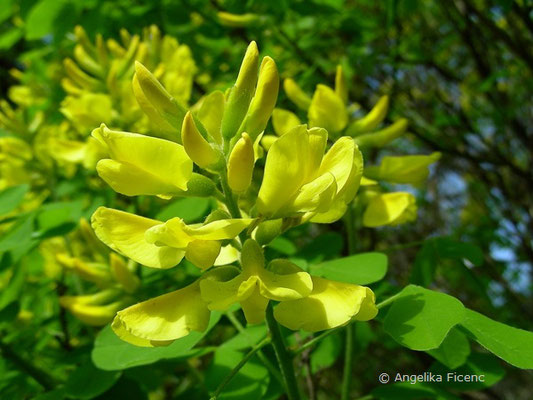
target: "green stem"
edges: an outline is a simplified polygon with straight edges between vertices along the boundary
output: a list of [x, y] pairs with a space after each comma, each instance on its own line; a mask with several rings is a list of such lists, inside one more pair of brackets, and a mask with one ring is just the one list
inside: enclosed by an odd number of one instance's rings
[[[221, 186], [222, 186], [226, 206], [227, 206], [229, 211], [232, 218], [241, 218], [241, 213], [232, 191], [228, 184], [227, 177], [227, 173], [225, 169], [220, 175]], [[239, 235], [242, 245], [246, 239], [246, 234], [243, 230]]]
[[50, 375], [46, 372], [36, 367], [13, 351], [10, 346], [0, 341], [0, 349], [1, 353], [5, 358], [13, 363], [19, 370], [24, 372], [33, 378], [37, 382], [46, 390], [52, 390], [55, 386], [55, 379]]
[[307, 349], [314, 346], [315, 345], [326, 337], [338, 332], [342, 329], [344, 329], [344, 327], [340, 327], [342, 328], [337, 328], [328, 330], [308, 341], [298, 348], [292, 351], [292, 355], [295, 356], [299, 355]]
[[[258, 351], [257, 356], [269, 371], [274, 378], [283, 386], [284, 384], [283, 378], [278, 370], [270, 361], [265, 355], [262, 351]], [[226, 316], [231, 323], [240, 333], [246, 333], [245, 329], [233, 312], [226, 312]]]
[[[343, 378], [341, 392], [341, 400], [348, 400], [349, 398], [353, 360], [353, 343], [354, 325], [349, 322], [345, 329], [346, 334], [345, 345], [345, 354], [344, 361]], [[349, 255], [354, 254], [356, 251], [355, 218], [353, 210], [353, 205], [350, 204], [344, 218], [344, 224], [347, 232], [348, 252]]]
[[270, 338], [267, 337], [253, 347], [241, 360], [224, 379], [217, 388], [214, 393], [210, 400], [216, 400], [223, 390], [224, 388], [232, 379], [245, 364], [258, 352], [261, 348], [270, 343]]
[[354, 324], [349, 323], [346, 327], [345, 331], [346, 335], [345, 356], [344, 361], [343, 380], [341, 394], [341, 400], [349, 400], [352, 367], [353, 361], [353, 344]]
[[398, 293], [394, 295], [377, 304], [376, 306], [379, 310], [380, 309], [388, 305], [397, 299], [400, 295], [400, 293]]
[[273, 313], [273, 307], [271, 302], [269, 302], [266, 312], [266, 320], [271, 336], [271, 340], [281, 371], [285, 384], [286, 393], [289, 400], [299, 400], [300, 396], [294, 371], [292, 358], [287, 349], [284, 342], [279, 325], [275, 319]]
[[233, 218], [241, 218], [241, 213], [227, 180], [226, 171], [223, 171], [220, 175], [221, 186], [222, 186], [224, 196], [226, 205], [230, 213]]

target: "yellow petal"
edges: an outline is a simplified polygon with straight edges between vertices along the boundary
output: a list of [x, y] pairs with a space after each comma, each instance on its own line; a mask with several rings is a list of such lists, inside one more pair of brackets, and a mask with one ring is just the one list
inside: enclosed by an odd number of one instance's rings
[[337, 186], [333, 174], [327, 172], [314, 180], [302, 186], [300, 191], [287, 209], [288, 213], [296, 213], [314, 211], [323, 212], [328, 210], [337, 192]]
[[214, 91], [205, 97], [203, 100], [197, 116], [215, 142], [222, 145], [222, 138], [220, 130], [222, 118], [224, 111], [225, 102], [224, 95], [221, 91]]
[[[148, 103], [151, 106], [144, 109], [149, 117], [154, 117], [156, 112], [162, 118], [167, 121], [171, 127], [176, 127], [178, 132], [185, 114], [185, 109], [169, 94], [161, 84], [145, 66], [138, 62], [135, 63], [134, 93], [139, 101], [139, 105], [142, 107]], [[155, 118], [159, 121], [159, 116]]]
[[327, 172], [332, 173], [337, 184], [337, 190], [339, 191], [343, 189], [348, 181], [354, 164], [355, 150], [355, 145], [353, 139], [349, 137], [342, 137], [336, 141], [324, 157], [320, 166], [319, 174], [323, 174]]
[[184, 119], [181, 134], [183, 145], [188, 155], [196, 164], [202, 168], [207, 168], [211, 167], [219, 161], [221, 157], [220, 153], [215, 149], [203, 138], [194, 121], [191, 113], [187, 112]]
[[272, 122], [274, 129], [275, 133], [280, 137], [294, 127], [301, 124], [300, 120], [295, 114], [290, 111], [278, 108], [275, 108], [272, 113]]
[[270, 148], [267, 156], [262, 184], [258, 194], [257, 207], [259, 213], [266, 216], [272, 216], [286, 204], [297, 192], [304, 182], [309, 154], [309, 136], [305, 126], [300, 125], [279, 138]]
[[202, 269], [206, 269], [212, 266], [217, 258], [220, 252], [221, 247], [221, 243], [218, 241], [194, 240], [187, 247], [185, 258], [196, 266]]
[[244, 129], [250, 136], [254, 140], [265, 128], [274, 108], [277, 99], [279, 87], [279, 77], [277, 68], [273, 59], [269, 57], [264, 57], [261, 63], [257, 87], [245, 120]]
[[199, 226], [187, 225], [183, 227], [184, 232], [193, 238], [200, 240], [218, 240], [231, 239], [235, 237], [243, 230], [249, 226], [253, 220], [249, 218], [244, 218], [240, 219], [226, 219], [218, 220]]
[[389, 102], [389, 97], [386, 95], [381, 97], [371, 111], [364, 117], [356, 121], [350, 125], [346, 133], [351, 136], [355, 136], [363, 133], [368, 132], [374, 129], [383, 121], [386, 116], [388, 110]]
[[167, 246], [159, 246], [149, 243], [145, 240], [145, 232], [152, 227], [161, 224], [161, 222], [121, 211], [100, 207], [95, 212], [92, 217], [92, 226], [98, 238], [112, 249], [141, 264], [154, 268], [169, 268], [178, 264], [185, 254], [184, 250], [172, 248]]
[[411, 193], [404, 192], [391, 193], [381, 194], [371, 198], [363, 216], [363, 225], [369, 227], [375, 227], [385, 225], [397, 225], [401, 223], [412, 221], [416, 219], [416, 202], [415, 198]]
[[348, 91], [346, 79], [341, 65], [338, 65], [336, 69], [335, 84], [335, 92], [342, 100], [344, 104], [347, 104], [348, 100]]
[[254, 92], [258, 77], [258, 51], [256, 42], [252, 41], [249, 45], [243, 60], [235, 86], [232, 88], [227, 101], [226, 106], [222, 120], [221, 127], [222, 136], [227, 139], [232, 138], [237, 132], [247, 112]]
[[288, 98], [298, 107], [303, 110], [307, 111], [311, 103], [311, 99], [298, 85], [294, 80], [290, 79], [285, 79], [284, 84], [284, 89]]
[[223, 311], [239, 300], [238, 293], [242, 280], [239, 269], [233, 266], [224, 266], [211, 269], [203, 274], [199, 282], [202, 298], [210, 310], [216, 310]]
[[241, 138], [237, 142], [231, 152], [228, 162], [228, 183], [233, 192], [239, 193], [243, 192], [248, 188], [251, 183], [255, 160], [254, 153], [253, 143], [250, 137], [247, 133], [243, 133]]
[[403, 118], [384, 128], [378, 131], [360, 135], [355, 138], [355, 142], [362, 147], [382, 147], [386, 145], [394, 140], [404, 134], [407, 129], [408, 123], [406, 119]]
[[371, 179], [383, 180], [394, 183], [419, 185], [425, 181], [429, 173], [428, 166], [438, 160], [441, 155], [438, 151], [428, 156], [421, 155], [405, 156], [384, 156], [379, 166], [366, 167], [364, 172], [367, 177]]
[[94, 326], [103, 326], [112, 320], [118, 310], [120, 310], [125, 304], [121, 301], [117, 301], [107, 305], [86, 305], [88, 304], [75, 303], [69, 306], [68, 309], [74, 316], [86, 324]]
[[[127, 195], [149, 195], [172, 194], [172, 190], [187, 190], [187, 183], [192, 174], [192, 162], [181, 145], [162, 139], [132, 133], [113, 131], [102, 125], [99, 129], [95, 129], [92, 134], [97, 140], [107, 146], [110, 156], [116, 163], [106, 162], [102, 164], [103, 159], [98, 163], [105, 176], [109, 177], [118, 190], [123, 189], [128, 192]], [[143, 192], [144, 185], [151, 192]], [[136, 190], [134, 185], [139, 185], [140, 189]], [[161, 190], [156, 190], [159, 184]]]
[[202, 332], [208, 327], [210, 312], [201, 298], [198, 280], [192, 284], [182, 289], [156, 297], [129, 307], [117, 313], [116, 319], [120, 321], [120, 329], [115, 333], [120, 334], [124, 330], [135, 337], [151, 341], [166, 341], [175, 340], [188, 335], [192, 331]]
[[243, 310], [245, 317], [248, 323], [253, 324], [257, 324], [263, 322], [265, 318], [266, 310], [269, 300], [261, 295], [258, 288], [254, 288], [256, 289], [245, 299], [240, 301], [241, 306]]
[[266, 298], [279, 301], [283, 301], [299, 299], [307, 296], [311, 293], [313, 286], [312, 280], [310, 275], [302, 270], [294, 264], [286, 260], [279, 259], [271, 262], [266, 270], [262, 270], [259, 275], [259, 286], [260, 294]]
[[239, 258], [239, 251], [234, 247], [230, 245], [227, 245], [222, 247], [220, 252], [214, 263], [215, 266], [221, 266], [230, 264], [238, 260]]
[[318, 84], [311, 102], [308, 112], [309, 123], [311, 127], [320, 127], [324, 128], [330, 133], [335, 133], [344, 129], [348, 122], [348, 115], [343, 100], [330, 88], [324, 85]]
[[135, 292], [139, 287], [141, 283], [139, 277], [134, 274], [134, 272], [129, 269], [125, 261], [119, 256], [114, 253], [110, 253], [110, 263], [111, 271], [113, 275], [116, 280], [122, 287], [126, 292], [131, 293]]
[[274, 316], [279, 323], [288, 328], [294, 330], [302, 329], [308, 331], [315, 332], [334, 328], [345, 324], [354, 319], [361, 313], [361, 320], [367, 320], [373, 318], [377, 313], [377, 309], [374, 304], [374, 295], [370, 289], [366, 287], [339, 282], [313, 277], [313, 291], [309, 296], [301, 299], [281, 302], [274, 310]]

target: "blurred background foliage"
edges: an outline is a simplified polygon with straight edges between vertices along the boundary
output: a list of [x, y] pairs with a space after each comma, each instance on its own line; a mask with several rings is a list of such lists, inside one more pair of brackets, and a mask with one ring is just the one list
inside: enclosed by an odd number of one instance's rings
[[[74, 26], [82, 25], [92, 42], [98, 34], [119, 40], [122, 27], [133, 34], [152, 24], [190, 47], [197, 67], [191, 104], [213, 89], [225, 89], [234, 78], [244, 50], [251, 40], [257, 41], [263, 54], [274, 57], [283, 78], [293, 78], [309, 94], [318, 83], [333, 84], [337, 64], [342, 65], [348, 78], [350, 100], [359, 104], [361, 116], [385, 93], [392, 99], [388, 123], [402, 117], [409, 118], [409, 133], [383, 151], [366, 153], [366, 163], [376, 163], [382, 155], [442, 152], [442, 159], [433, 167], [429, 181], [415, 191], [420, 206], [416, 223], [375, 230], [360, 228], [356, 251], [384, 251], [389, 257], [388, 281], [398, 286], [414, 283], [443, 290], [459, 298], [464, 304], [502, 322], [529, 330], [533, 328], [533, 185], [533, 2], [526, 0], [461, 0], [439, 1], [395, 0], [310, 0], [250, 1], [168, 0], [149, 2], [129, 0], [0, 0], [0, 93], [4, 99], [21, 82], [32, 91], [19, 91], [18, 98], [31, 115], [42, 111], [50, 121], [61, 121], [60, 104], [65, 95], [59, 81], [64, 73], [61, 60], [71, 56], [75, 45]], [[19, 315], [17, 330], [2, 327], [2, 352], [11, 351], [4, 344], [14, 334], [17, 349], [59, 376], [74, 362], [87, 361], [91, 340], [75, 348], [74, 356], [58, 330], [55, 306], [38, 298], [47, 294], [50, 286], [42, 281], [24, 281], [23, 272], [36, 270], [39, 256], [35, 250], [42, 238], [72, 231], [78, 219], [108, 200], [91, 198], [94, 204], [84, 211], [75, 207], [73, 193], [84, 186], [73, 181], [57, 189], [54, 200], [68, 203], [59, 213], [52, 205], [40, 220], [41, 231], [31, 233], [31, 227], [21, 226], [13, 240], [24, 241], [21, 279], [11, 278], [11, 284], [1, 293], [1, 317], [4, 322], [23, 308], [32, 308], [34, 314], [48, 315], [48, 319], [29, 322]], [[376, 371], [425, 371], [433, 361], [427, 354], [401, 351], [389, 337], [357, 330], [354, 392], [363, 395], [377, 388]], [[310, 229], [307, 225], [291, 231], [269, 251], [313, 262], [345, 254], [342, 224]], [[88, 365], [86, 375], [113, 388], [101, 396], [127, 395], [135, 399], [166, 382], [162, 390], [171, 393], [180, 383], [179, 378], [163, 380], [165, 368], [194, 376], [196, 365], [159, 362], [148, 379], [140, 378], [148, 369], [132, 368], [123, 373], [101, 373]], [[316, 374], [315, 391], [323, 399], [339, 384], [341, 343], [337, 333], [320, 346], [310, 364]], [[462, 398], [531, 398], [531, 373], [506, 367], [507, 377], [498, 384]], [[1, 398], [27, 398], [39, 390], [34, 381], [14, 371], [2, 360]], [[217, 13], [254, 14], [246, 26], [232, 26]], [[47, 342], [55, 335], [68, 350], [59, 361]], [[14, 303], [23, 289], [33, 291], [32, 305]], [[294, 110], [282, 90], [277, 106]], [[70, 334], [74, 337], [82, 330], [92, 337], [96, 332], [79, 324]], [[197, 220], [198, 208], [182, 204], [192, 215], [191, 220]], [[393, 398], [383, 387], [373, 394], [381, 398]], [[207, 214], [209, 202], [200, 205], [200, 216]], [[3, 271], [10, 262], [4, 255], [0, 267]], [[34, 323], [45, 327], [45, 332], [33, 330]], [[494, 366], [495, 374], [503, 376], [500, 365]], [[138, 207], [156, 207], [160, 205], [139, 203]], [[55, 231], [46, 230], [48, 217]], [[9, 72], [15, 69], [25, 72], [20, 76]], [[194, 398], [185, 391], [178, 398]], [[6, 248], [5, 237], [0, 242], [2, 251]]]

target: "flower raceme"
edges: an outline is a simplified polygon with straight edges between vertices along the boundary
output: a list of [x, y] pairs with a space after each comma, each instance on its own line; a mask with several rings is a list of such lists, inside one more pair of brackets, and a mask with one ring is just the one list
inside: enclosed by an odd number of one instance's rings
[[[175, 134], [161, 138], [109, 129], [104, 124], [91, 133], [107, 153], [107, 157], [99, 161], [96, 167], [98, 173], [115, 191], [128, 196], [151, 195], [166, 199], [177, 196], [214, 196], [218, 201], [219, 209], [212, 212], [203, 223], [188, 225], [179, 217], [161, 221], [101, 206], [92, 216], [92, 225], [97, 237], [113, 250], [146, 267], [165, 269], [175, 267], [185, 258], [203, 271], [200, 278], [189, 286], [134, 305], [119, 311], [112, 325], [113, 330], [124, 340], [139, 346], [165, 345], [193, 331], [203, 331], [207, 327], [211, 311], [224, 311], [237, 302], [249, 323], [261, 323], [265, 318], [265, 311], [270, 301], [279, 303], [274, 309], [274, 315], [280, 323], [292, 329], [323, 330], [343, 325], [352, 320], [368, 320], [377, 314], [374, 295], [369, 288], [313, 277], [288, 260], [265, 261], [262, 246], [290, 225], [307, 221], [327, 223], [340, 219], [358, 191], [363, 171], [363, 158], [353, 138], [344, 136], [336, 140], [328, 150], [328, 133], [326, 129], [298, 124], [289, 129], [272, 144], [266, 157], [263, 178], [257, 193], [254, 170], [256, 160], [262, 156], [259, 143], [275, 106], [279, 83], [277, 68], [273, 60], [266, 56], [259, 65], [257, 45], [252, 41], [246, 52], [235, 84], [225, 93], [213, 91], [188, 111], [170, 95], [154, 75], [140, 63], [136, 63], [133, 84], [135, 96], [153, 124], [173, 126]], [[338, 95], [345, 99], [344, 82], [340, 79]]]
[[291, 329], [303, 329], [314, 332], [337, 327], [354, 320], [364, 321], [374, 318], [377, 313], [374, 295], [370, 289], [361, 286], [331, 281], [311, 276], [292, 263], [286, 260], [273, 260], [266, 267], [261, 247], [253, 240], [249, 239], [244, 243], [241, 255], [241, 268], [230, 266], [216, 267], [206, 272], [195, 282], [184, 288], [132, 306], [118, 313], [112, 325], [113, 329], [117, 335], [126, 341], [139, 346], [157, 346], [170, 344], [174, 340], [184, 336], [193, 331], [203, 331], [207, 327], [211, 310], [225, 311], [234, 303], [239, 302], [249, 323], [259, 323], [264, 320], [266, 308], [270, 300], [281, 302], [274, 308], [274, 316], [281, 324]]

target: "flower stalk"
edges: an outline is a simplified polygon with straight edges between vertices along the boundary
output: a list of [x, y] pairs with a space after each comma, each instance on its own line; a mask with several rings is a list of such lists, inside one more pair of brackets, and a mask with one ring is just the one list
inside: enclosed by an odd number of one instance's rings
[[282, 374], [285, 384], [286, 392], [289, 400], [299, 400], [300, 396], [294, 370], [292, 358], [286, 347], [278, 324], [274, 317], [272, 304], [270, 302], [266, 311], [266, 320], [271, 336], [271, 342], [281, 369]]

